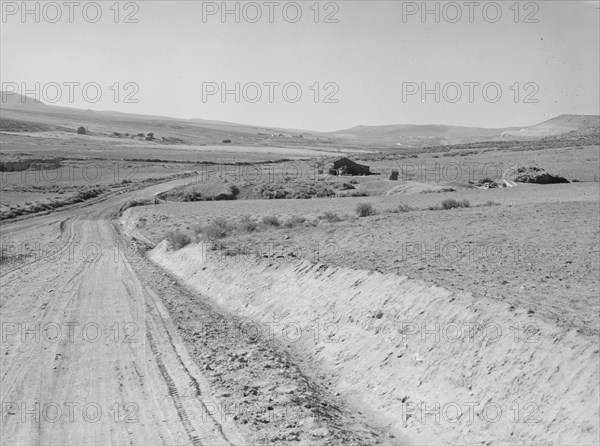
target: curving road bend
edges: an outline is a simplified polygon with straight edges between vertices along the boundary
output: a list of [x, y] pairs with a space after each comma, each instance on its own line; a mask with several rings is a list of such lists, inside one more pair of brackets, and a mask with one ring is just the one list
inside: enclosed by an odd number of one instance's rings
[[190, 179], [180, 179], [110, 198], [90, 205], [3, 225], [1, 234], [4, 240], [28, 240], [47, 229], [61, 234], [61, 250], [51, 256], [39, 257], [14, 269], [3, 269], [0, 273], [2, 338], [0, 356], [1, 444], [89, 445], [94, 444], [138, 444], [143, 445], [174, 444], [223, 445], [243, 442], [234, 426], [212, 418], [201, 401], [212, 399], [207, 383], [191, 359], [159, 298], [138, 277], [130, 264], [137, 258], [123, 246], [110, 220], [122, 204], [132, 199], [147, 197], [182, 184]]

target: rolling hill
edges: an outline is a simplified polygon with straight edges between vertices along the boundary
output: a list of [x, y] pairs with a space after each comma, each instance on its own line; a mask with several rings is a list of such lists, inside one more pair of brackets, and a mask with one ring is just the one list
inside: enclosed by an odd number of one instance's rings
[[570, 133], [594, 134], [600, 131], [600, 115], [561, 115], [538, 124], [526, 127], [490, 128], [438, 125], [412, 125], [408, 124], [368, 126], [360, 125], [347, 129], [330, 132], [324, 132], [256, 126], [200, 119], [186, 119], [115, 112], [88, 110], [44, 104], [32, 98], [16, 94], [6, 94], [2, 92], [2, 123], [0, 130], [13, 131], [68, 130], [83, 125], [93, 134], [128, 133], [132, 134], [152, 132], [161, 137], [169, 138], [180, 143], [200, 145], [207, 144], [221, 144], [228, 140], [237, 145], [324, 148], [329, 149], [346, 147], [369, 149], [431, 146], [514, 139], [540, 138]]

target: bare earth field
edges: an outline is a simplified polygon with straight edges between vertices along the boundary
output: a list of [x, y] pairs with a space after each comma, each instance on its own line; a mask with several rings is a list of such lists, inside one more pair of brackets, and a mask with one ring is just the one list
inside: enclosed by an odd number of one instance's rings
[[[598, 240], [600, 190], [597, 181], [598, 146], [551, 147], [546, 150], [430, 149], [389, 159], [389, 154], [361, 153], [356, 160], [370, 165], [375, 175], [361, 177], [327, 176], [333, 152], [305, 147], [206, 146], [123, 140], [102, 134], [81, 136], [53, 131], [34, 134], [3, 134], [2, 159], [2, 294], [2, 443], [87, 444], [322, 444], [593, 443], [598, 441], [598, 363], [600, 246]], [[511, 182], [510, 167], [535, 164], [579, 182], [544, 185]], [[74, 419], [48, 423], [46, 409], [67, 403], [100, 408], [104, 417], [91, 424], [76, 409]], [[487, 177], [508, 179], [510, 187], [483, 189], [472, 184]], [[446, 210], [439, 206], [446, 199], [467, 200], [469, 206]], [[41, 406], [40, 420], [23, 418], [24, 410]], [[358, 217], [357, 205], [371, 204], [372, 215]], [[387, 180], [392, 168], [400, 170], [400, 181]], [[264, 199], [276, 195], [311, 199]], [[72, 323], [73, 337], [63, 327]]]
[[[276, 229], [221, 240], [225, 248], [243, 247], [248, 257], [252, 256], [251, 248], [278, 246], [287, 254], [300, 248], [308, 259], [315, 254], [308, 248], [315, 242], [329, 247], [319, 252], [318, 260], [327, 264], [396, 273], [439, 283], [452, 289], [466, 290], [521, 306], [587, 334], [599, 335], [598, 315], [599, 310], [597, 271], [600, 265], [598, 185], [593, 183], [564, 185], [528, 185], [504, 189], [437, 194], [399, 195], [371, 200], [377, 209], [384, 211], [402, 203], [412, 206], [436, 204], [448, 197], [468, 199], [472, 206], [491, 200], [500, 205], [445, 211], [416, 210], [403, 213], [360, 218], [334, 223], [322, 223], [315, 227], [309, 224], [291, 229]], [[258, 218], [264, 215], [277, 215], [283, 219], [294, 214], [314, 219], [327, 210], [342, 214], [352, 214], [357, 203], [364, 202], [366, 198], [329, 199], [186, 203], [134, 208], [129, 211], [136, 214], [138, 234], [157, 244], [168, 231], [177, 228], [188, 230], [217, 216], [234, 219], [246, 215]], [[553, 296], [557, 301], [548, 301], [548, 296]]]
[[3, 144], [2, 151], [7, 154], [16, 153], [22, 151], [31, 152], [34, 156], [40, 151], [47, 155], [71, 157], [100, 157], [110, 159], [121, 159], [126, 152], [128, 158], [138, 158], [149, 159], [154, 158], [194, 162], [210, 161], [215, 162], [227, 162], [231, 163], [245, 160], [254, 162], [286, 158], [291, 159], [303, 159], [318, 156], [336, 155], [343, 152], [339, 150], [326, 151], [300, 147], [258, 147], [239, 144], [233, 145], [229, 144], [211, 145], [169, 144], [132, 139], [117, 138], [106, 135], [87, 135], [83, 136], [72, 133], [62, 132], [3, 132], [2, 140]]
[[[597, 441], [599, 433], [592, 420], [597, 416], [598, 390], [589, 386], [600, 377], [597, 363], [600, 316], [600, 242], [600, 190], [597, 182], [544, 185], [517, 183], [512, 187], [479, 190], [463, 182], [424, 178], [416, 171], [405, 181], [390, 181], [385, 177], [355, 177], [355, 189], [370, 194], [366, 197], [215, 201], [162, 204], [128, 209], [121, 219], [125, 233], [151, 248], [151, 258], [222, 311], [234, 313], [248, 324], [257, 323], [297, 327], [299, 337], [280, 336], [279, 344], [302, 364], [301, 369], [350, 406], [368, 413], [400, 443], [428, 444], [495, 441], [540, 444], [556, 439], [579, 444]], [[566, 166], [568, 153], [579, 149], [584, 155], [570, 167], [573, 177], [590, 177], [598, 157], [598, 147], [558, 149], [536, 158], [554, 161], [553, 173]], [[461, 406], [459, 417], [428, 418], [427, 408]], [[205, 228], [220, 217], [228, 226], [223, 237], [212, 241]], [[193, 244], [175, 248], [163, 238], [172, 231], [188, 235]], [[470, 208], [437, 209], [443, 199], [469, 200]], [[573, 396], [584, 412], [571, 412], [558, 422], [561, 404], [569, 408]], [[354, 211], [359, 203], [371, 203], [376, 215], [359, 218]], [[513, 162], [531, 163], [531, 151], [503, 157]], [[501, 416], [490, 422], [485, 404], [500, 408]], [[516, 407], [527, 408], [525, 420], [506, 415]], [[469, 339], [463, 327], [473, 326], [484, 340]], [[327, 341], [317, 342], [310, 336], [319, 324]], [[463, 326], [459, 342], [451, 340], [447, 330]], [[473, 153], [463, 160], [481, 165], [487, 158]], [[255, 221], [255, 231], [240, 230], [239, 221]], [[577, 351], [572, 363], [548, 364]], [[209, 188], [225, 180], [213, 178], [194, 187]], [[279, 225], [262, 223], [264, 216], [278, 218]], [[476, 408], [471, 421], [464, 409], [470, 405]], [[492, 341], [485, 327], [497, 330]], [[578, 377], [564, 383], [563, 376]], [[384, 171], [389, 164], [380, 164], [378, 170]], [[293, 191], [293, 181], [283, 181]], [[234, 174], [223, 185], [236, 181]], [[454, 192], [439, 191], [449, 186]]]

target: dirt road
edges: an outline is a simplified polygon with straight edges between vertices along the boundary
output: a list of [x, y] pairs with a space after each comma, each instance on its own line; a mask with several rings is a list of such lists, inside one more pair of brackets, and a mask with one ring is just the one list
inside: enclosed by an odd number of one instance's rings
[[111, 215], [126, 201], [139, 196], [148, 196], [172, 187], [183, 180], [177, 180], [85, 207], [3, 226], [2, 235], [16, 241], [31, 239], [44, 229], [60, 231], [60, 235], [50, 249], [44, 249], [43, 241], [40, 253], [18, 268], [3, 269], [0, 283], [2, 291], [2, 341], [1, 362], [2, 444], [228, 444], [241, 442], [235, 427], [212, 419], [201, 401], [211, 396], [205, 381], [190, 358], [158, 297], [143, 285], [126, 259], [126, 251], [110, 221]]
[[228, 330], [213, 327], [233, 327], [237, 323], [182, 287], [142, 256], [137, 247], [119, 234], [111, 219], [126, 201], [149, 197], [190, 180], [183, 178], [60, 212], [23, 220], [2, 226], [3, 259], [0, 273], [2, 340], [0, 347], [1, 444], [89, 445], [93, 444], [170, 445], [210, 445], [297, 441], [307, 444], [395, 444], [382, 427], [372, 427], [362, 414], [347, 410], [339, 400], [311, 380], [279, 347], [259, 336], [224, 336]]

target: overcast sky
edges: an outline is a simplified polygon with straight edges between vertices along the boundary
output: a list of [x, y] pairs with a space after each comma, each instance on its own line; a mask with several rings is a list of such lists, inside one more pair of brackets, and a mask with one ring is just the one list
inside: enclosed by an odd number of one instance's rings
[[[465, 3], [430, 2], [427, 8], [439, 8], [439, 24], [434, 13], [421, 17], [421, 2], [364, 1], [312, 2], [233, 3], [228, 8], [239, 8], [239, 24], [234, 13], [221, 17], [221, 3], [182, 1], [121, 3], [116, 24], [114, 2], [99, 2], [102, 15], [95, 24], [98, 8], [83, 1], [73, 7], [73, 23], [69, 22], [69, 6], [60, 1], [50, 6], [40, 2], [38, 18], [34, 12], [23, 17], [20, 2], [2, 2], [1, 76], [4, 90], [19, 85], [33, 91], [36, 82], [41, 86], [40, 99], [54, 100], [57, 90], [50, 83], [57, 82], [63, 90], [57, 105], [178, 117], [231, 121], [239, 123], [320, 130], [334, 130], [361, 124], [440, 124], [491, 127], [530, 125], [561, 114], [599, 114], [599, 2], [551, 1], [521, 3], [516, 9], [513, 2], [477, 2], [472, 11]], [[67, 82], [98, 83], [103, 97], [93, 103], [97, 88], [88, 86], [87, 99], [75, 84], [71, 103]], [[239, 104], [233, 93], [222, 98], [219, 91], [223, 83], [232, 91], [240, 83]], [[433, 92], [421, 97], [422, 84]], [[124, 102], [127, 93], [138, 103]], [[441, 83], [437, 102], [435, 82]], [[261, 87], [262, 95], [258, 100], [256, 84]]]

